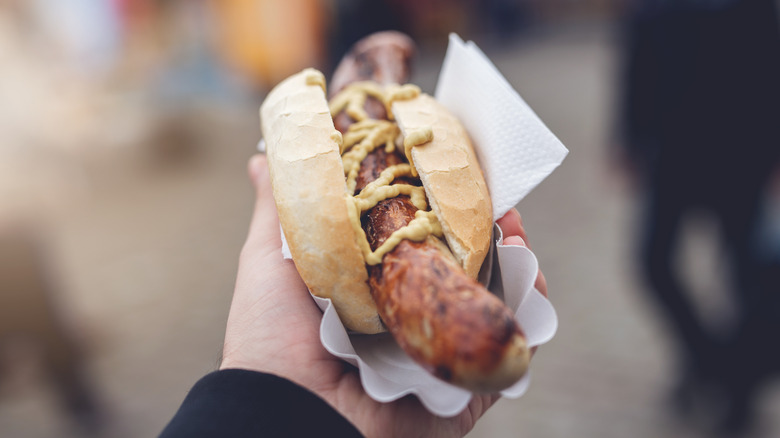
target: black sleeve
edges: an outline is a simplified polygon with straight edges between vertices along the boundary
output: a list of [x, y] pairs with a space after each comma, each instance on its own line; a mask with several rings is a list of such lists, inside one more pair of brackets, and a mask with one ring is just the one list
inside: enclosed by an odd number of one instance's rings
[[313, 436], [317, 434], [324, 436], [361, 437], [360, 432], [325, 401], [307, 390], [287, 380], [274, 375], [244, 370], [232, 369], [210, 373], [197, 382], [187, 395], [178, 411], [162, 433], [160, 438], [191, 437], [240, 437]]

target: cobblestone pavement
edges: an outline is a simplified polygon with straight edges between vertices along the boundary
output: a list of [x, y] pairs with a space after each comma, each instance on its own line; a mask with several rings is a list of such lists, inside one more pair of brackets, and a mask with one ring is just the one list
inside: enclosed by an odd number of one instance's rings
[[[535, 31], [513, 46], [486, 51], [506, 76], [571, 151], [563, 166], [519, 204], [533, 247], [548, 278], [551, 298], [559, 314], [560, 328], [556, 338], [538, 351], [533, 364], [533, 384], [523, 399], [500, 401], [468, 436], [473, 437], [698, 437], [706, 434], [679, 420], [668, 408], [664, 399], [673, 381], [670, 348], [660, 324], [633, 281], [629, 255], [633, 198], [607, 160], [610, 115], [616, 83], [614, 72], [614, 41], [607, 29], [590, 26], [574, 26], [564, 31]], [[191, 144], [182, 163], [150, 167], [143, 157], [88, 172], [91, 202], [88, 208], [75, 208], [54, 221], [50, 234], [51, 256], [62, 284], [60, 299], [88, 347], [90, 369], [109, 419], [106, 437], [154, 437], [172, 416], [190, 386], [217, 364], [239, 251], [252, 209], [252, 193], [243, 170], [259, 136], [254, 108], [246, 107], [228, 111], [202, 110], [189, 123]], [[82, 437], [56, 409], [52, 393], [35, 378], [36, 370], [22, 360], [13, 383], [0, 387], [0, 435], [11, 437]], [[762, 407], [765, 437], [780, 432], [780, 393], [769, 391]], [[425, 89], [432, 90], [438, 56], [423, 62], [418, 81]]]

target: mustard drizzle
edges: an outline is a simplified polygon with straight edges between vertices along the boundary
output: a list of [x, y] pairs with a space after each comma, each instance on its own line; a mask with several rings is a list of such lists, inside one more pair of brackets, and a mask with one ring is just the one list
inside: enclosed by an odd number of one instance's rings
[[[442, 228], [434, 213], [429, 211], [424, 188], [407, 184], [391, 184], [397, 177], [410, 175], [416, 177], [417, 173], [411, 157], [411, 148], [432, 141], [433, 135], [430, 127], [412, 131], [402, 143], [408, 163], [391, 166], [384, 170], [377, 179], [364, 187], [359, 194], [354, 195], [357, 177], [362, 161], [377, 147], [384, 145], [386, 152], [392, 153], [400, 143], [400, 130], [392, 121], [371, 119], [363, 108], [368, 96], [372, 96], [384, 104], [389, 119], [393, 121], [392, 102], [398, 100], [411, 99], [419, 95], [420, 89], [413, 85], [391, 85], [384, 88], [373, 82], [358, 82], [350, 85], [336, 95], [330, 102], [329, 108], [333, 118], [343, 110], [355, 121], [339, 141], [347, 184], [346, 200], [351, 224], [358, 238], [358, 243], [368, 266], [381, 263], [383, 256], [394, 249], [403, 240], [422, 241], [432, 234], [438, 237], [443, 237]], [[418, 209], [413, 220], [408, 224], [392, 233], [376, 251], [372, 251], [360, 219], [362, 215], [383, 200], [392, 198], [405, 194]]]
[[356, 186], [356, 179], [362, 162], [369, 153], [384, 143], [386, 152], [390, 147], [390, 153], [394, 148], [394, 140], [399, 134], [398, 126], [393, 123], [388, 121], [370, 120], [371, 119], [362, 121], [360, 126], [356, 131], [348, 130], [346, 135], [344, 136], [342, 149], [345, 151], [342, 156], [342, 160], [345, 174], [347, 177], [347, 188], [349, 193], [354, 193]]

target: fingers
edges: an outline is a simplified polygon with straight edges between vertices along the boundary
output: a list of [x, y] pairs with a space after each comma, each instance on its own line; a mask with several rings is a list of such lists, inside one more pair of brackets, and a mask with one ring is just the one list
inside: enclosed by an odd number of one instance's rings
[[[504, 234], [503, 245], [509, 245], [526, 246], [530, 247], [527, 243], [527, 236], [522, 224], [522, 220], [519, 212], [515, 209], [511, 209], [501, 218], [497, 222]], [[548, 296], [547, 284], [546, 279], [540, 269], [538, 273], [534, 286], [536, 289], [546, 297]]]
[[504, 216], [497, 220], [497, 223], [501, 228], [505, 237], [510, 236], [521, 236], [525, 234], [522, 228], [522, 221], [519, 212], [513, 208], [508, 211]]
[[534, 286], [540, 293], [546, 297], [548, 297], [548, 289], [546, 279], [542, 271], [539, 270]]
[[507, 212], [504, 216], [497, 220], [497, 223], [501, 228], [503, 232], [505, 245], [513, 245], [528, 246], [526, 233], [522, 225], [522, 220], [518, 211], [513, 208]]

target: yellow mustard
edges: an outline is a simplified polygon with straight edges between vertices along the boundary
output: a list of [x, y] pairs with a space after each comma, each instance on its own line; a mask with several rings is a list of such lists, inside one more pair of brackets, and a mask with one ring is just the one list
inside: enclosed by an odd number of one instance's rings
[[313, 85], [320, 86], [325, 93], [326, 91], [326, 81], [324, 76], [321, 72], [317, 70], [312, 68], [307, 68], [309, 69], [305, 69], [305, 81], [306, 85]]
[[399, 184], [389, 185], [396, 177], [411, 175], [410, 165], [405, 163], [389, 167], [383, 171], [377, 179], [366, 186], [359, 194], [354, 197], [361, 214], [366, 211], [372, 208], [379, 202], [383, 200], [395, 197], [401, 194], [409, 196], [413, 205], [420, 210], [427, 210], [427, 203], [423, 187], [414, 186], [406, 184]]
[[369, 118], [364, 108], [365, 102], [368, 96], [374, 97], [381, 102], [385, 102], [385, 95], [384, 90], [378, 83], [368, 81], [354, 83], [346, 87], [337, 94], [330, 102], [330, 112], [334, 117], [343, 110], [353, 119], [357, 121], [361, 121]]
[[407, 160], [411, 166], [411, 175], [416, 178], [418, 175], [416, 168], [413, 161], [411, 151], [414, 146], [419, 146], [432, 141], [433, 137], [432, 127], [425, 127], [408, 133], [403, 142], [404, 148], [404, 153]]
[[395, 138], [398, 136], [399, 132], [397, 125], [389, 121], [371, 120], [360, 122], [360, 128], [354, 131], [349, 130], [344, 137], [343, 145], [341, 149], [345, 151], [342, 156], [342, 160], [347, 181], [347, 189], [349, 193], [354, 193], [357, 176], [362, 162], [366, 157], [370, 153], [379, 146], [383, 144], [387, 147], [393, 147]]
[[392, 103], [397, 100], [409, 100], [418, 96], [422, 92], [418, 86], [411, 84], [406, 84], [404, 85], [390, 85], [385, 88], [384, 100], [383, 101], [389, 119], [394, 121], [394, 116], [392, 110]]
[[[357, 177], [362, 161], [376, 148], [384, 144], [387, 153], [394, 152], [401, 132], [395, 123], [385, 120], [372, 120], [363, 108], [368, 96], [374, 97], [384, 104], [389, 119], [394, 120], [391, 108], [393, 101], [416, 98], [420, 93], [420, 89], [413, 85], [394, 85], [383, 87], [373, 82], [358, 82], [346, 87], [331, 100], [329, 107], [333, 118], [343, 110], [355, 121], [341, 138], [334, 138], [340, 146], [347, 184], [346, 200], [351, 224], [358, 238], [358, 243], [368, 266], [381, 263], [383, 256], [394, 249], [403, 240], [422, 241], [432, 234], [438, 237], [444, 236], [441, 225], [433, 212], [429, 211], [424, 188], [405, 184], [391, 184], [397, 177], [409, 175], [417, 177], [411, 155], [411, 148], [430, 142], [433, 138], [432, 130], [428, 127], [410, 132], [402, 142], [408, 163], [391, 166], [384, 170], [377, 179], [363, 188], [359, 194], [354, 195]], [[361, 225], [361, 215], [383, 200], [392, 198], [405, 194], [418, 209], [413, 220], [407, 225], [395, 231], [376, 251], [372, 251]]]

